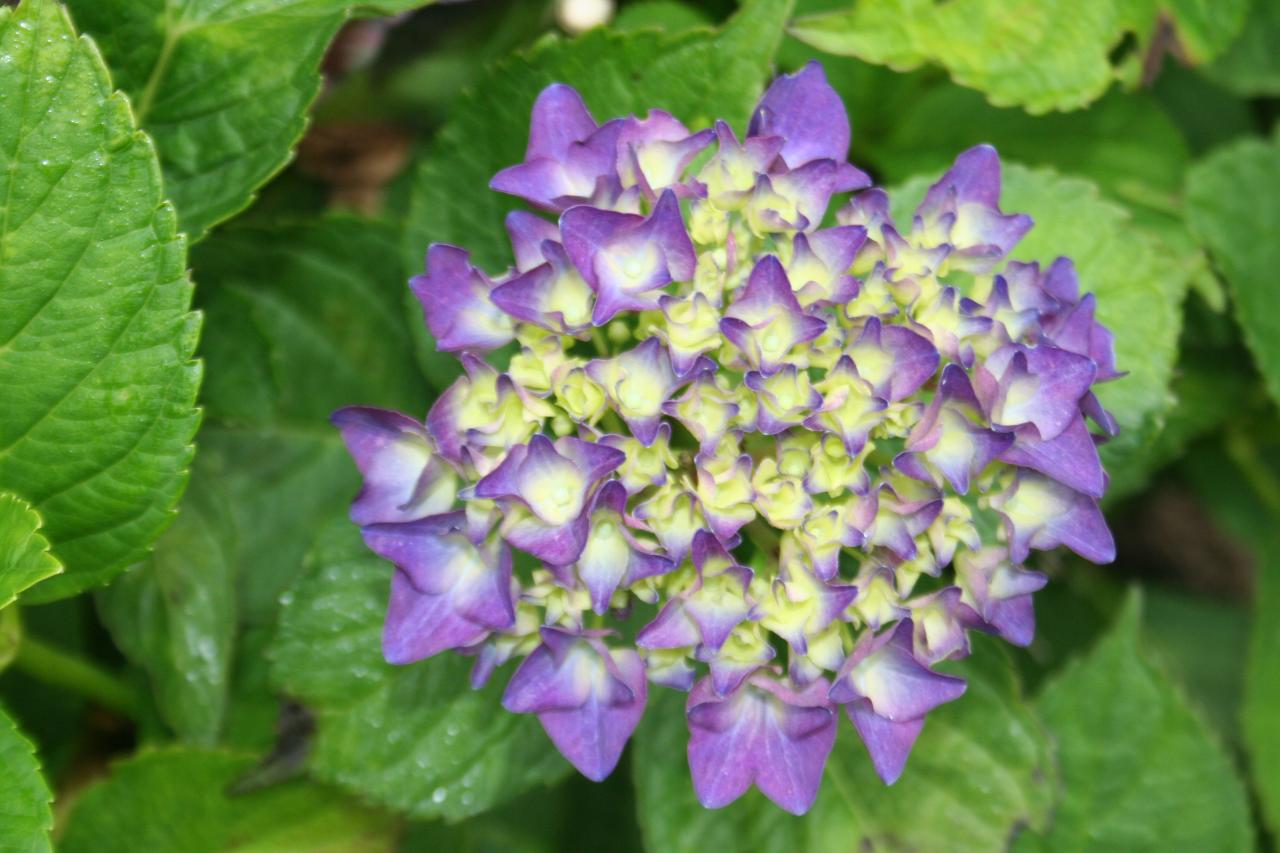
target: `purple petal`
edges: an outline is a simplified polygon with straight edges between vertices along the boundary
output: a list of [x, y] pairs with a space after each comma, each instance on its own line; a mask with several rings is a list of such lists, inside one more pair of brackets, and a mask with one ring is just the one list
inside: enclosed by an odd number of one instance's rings
[[1010, 429], [1028, 423], [1034, 425], [1044, 440], [1054, 439], [1073, 422], [1079, 410], [1081, 401], [1095, 379], [1097, 367], [1088, 358], [1047, 345], [1031, 347], [1011, 345], [997, 349], [975, 373], [975, 389], [990, 415], [993, 426]]
[[850, 126], [843, 102], [827, 81], [821, 64], [813, 60], [796, 74], [780, 76], [773, 82], [755, 109], [748, 130], [748, 136], [781, 137], [784, 141], [781, 154], [787, 165], [794, 169], [814, 160], [827, 159], [842, 161], [847, 157], [850, 140]]
[[608, 650], [598, 641], [566, 638], [566, 645], [557, 652], [551, 646], [552, 634], [565, 633], [554, 629], [543, 629], [544, 642], [518, 667], [503, 697], [504, 708], [517, 713], [535, 713], [555, 746], [582, 774], [597, 782], [611, 774], [643, 713], [648, 693], [643, 662], [634, 650]]
[[573, 143], [580, 143], [597, 130], [597, 124], [576, 89], [563, 83], [553, 83], [542, 90], [533, 104], [526, 159], [545, 157], [561, 159], [567, 155]]
[[799, 693], [762, 672], [743, 681], [729, 696], [719, 696], [707, 678], [695, 685], [685, 706], [691, 734], [687, 753], [696, 794], [705, 808], [719, 808], [739, 798], [754, 782], [762, 792], [782, 808], [796, 815], [807, 812], [816, 798], [826, 761], [836, 737], [836, 712], [826, 697], [827, 683], [819, 678]]
[[559, 242], [559, 232], [556, 224], [528, 211], [517, 210], [509, 212], [504, 223], [510, 239], [516, 261], [516, 269], [520, 272], [526, 272], [544, 263], [542, 244], [547, 241]]
[[880, 318], [872, 317], [867, 322], [849, 353], [860, 376], [871, 384], [878, 395], [890, 402], [895, 402], [911, 395], [933, 376], [939, 365], [940, 357], [933, 345], [925, 338], [901, 326], [882, 326]]
[[911, 619], [903, 619], [891, 630], [877, 637], [866, 635], [846, 660], [831, 690], [831, 698], [840, 704], [868, 698], [875, 713], [895, 721], [917, 720], [939, 705], [957, 698], [966, 690], [963, 679], [934, 672], [917, 660], [913, 652], [913, 624]]
[[1106, 488], [1106, 476], [1101, 464], [1095, 441], [1085, 425], [1083, 416], [1077, 415], [1067, 428], [1056, 437], [1047, 441], [1041, 440], [1034, 426], [1021, 427], [1014, 431], [1015, 441], [999, 456], [1003, 461], [1038, 471], [1077, 491], [1096, 498], [1101, 498]]
[[914, 720], [897, 722], [876, 714], [868, 700], [863, 699], [844, 705], [845, 711], [867, 749], [876, 772], [885, 784], [892, 785], [901, 775], [912, 748], [924, 726], [924, 716]]
[[1009, 490], [992, 497], [992, 505], [1003, 514], [1012, 557], [1017, 562], [1025, 561], [1031, 549], [1049, 550], [1063, 544], [1086, 559], [1099, 564], [1111, 563], [1115, 557], [1115, 542], [1095, 499], [1042, 475], [1022, 469]]
[[515, 338], [511, 318], [488, 299], [494, 284], [469, 263], [469, 253], [462, 249], [444, 244], [433, 244], [428, 249], [425, 274], [412, 277], [410, 287], [422, 306], [426, 323], [439, 349], [447, 351], [468, 350], [486, 351], [502, 346]]
[[446, 512], [453, 507], [457, 481], [453, 473], [436, 459], [430, 438], [424, 425], [398, 412], [366, 407], [348, 407], [333, 413], [330, 421], [340, 429], [344, 441], [365, 480], [363, 487], [352, 504], [350, 514], [353, 521], [361, 525], [382, 522], [403, 522]]

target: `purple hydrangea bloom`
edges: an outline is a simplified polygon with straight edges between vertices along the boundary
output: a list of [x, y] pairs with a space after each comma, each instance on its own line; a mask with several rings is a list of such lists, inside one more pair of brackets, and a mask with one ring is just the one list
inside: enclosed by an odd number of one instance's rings
[[[597, 781], [612, 772], [644, 712], [649, 684], [687, 691], [688, 764], [698, 800], [711, 809], [734, 801], [753, 785], [785, 810], [801, 814], [813, 804], [843, 714], [886, 784], [899, 778], [930, 713], [966, 691], [948, 663], [968, 655], [974, 629], [1026, 646], [1034, 636], [1033, 596], [1047, 577], [1024, 566], [1033, 551], [1064, 546], [1097, 563], [1114, 558], [1114, 543], [1098, 505], [1108, 485], [1097, 449], [1117, 428], [1094, 391], [1119, 375], [1112, 340], [1068, 258], [1042, 266], [1009, 259], [1032, 220], [1000, 209], [1000, 162], [988, 145], [962, 153], [910, 216], [895, 221], [889, 196], [846, 160], [851, 130], [842, 102], [815, 63], [769, 87], [741, 138], [723, 121], [698, 130], [659, 110], [598, 123], [572, 87], [550, 85], [535, 102], [525, 160], [496, 174], [491, 187], [525, 200], [540, 212], [514, 211], [507, 220], [514, 264], [495, 276], [477, 269], [460, 247], [431, 245], [425, 273], [410, 282], [439, 348], [458, 353], [465, 373], [434, 402], [424, 421], [374, 408], [343, 408], [333, 418], [365, 481], [350, 510], [371, 549], [395, 565], [383, 641], [387, 660], [407, 664], [450, 649], [475, 658], [473, 685], [514, 664], [502, 703], [510, 712], [536, 714], [552, 742], [579, 771]], [[823, 228], [834, 198], [838, 225]]]

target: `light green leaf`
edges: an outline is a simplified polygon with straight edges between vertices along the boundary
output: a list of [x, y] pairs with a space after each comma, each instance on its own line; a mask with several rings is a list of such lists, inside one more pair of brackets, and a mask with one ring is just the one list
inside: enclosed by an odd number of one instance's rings
[[0, 786], [0, 849], [8, 853], [35, 853], [52, 850], [49, 836], [53, 826], [53, 816], [50, 806], [52, 796], [41, 774], [39, 764], [32, 745], [23, 737], [7, 714], [0, 708]]
[[170, 853], [208, 853], [214, 851], [285, 853], [302, 850], [329, 853], [371, 853], [394, 850], [397, 828], [393, 818], [351, 801], [334, 790], [307, 782], [295, 782], [242, 794], [229, 794], [228, 789], [252, 764], [250, 757], [222, 751], [171, 748], [143, 752], [115, 766], [109, 778], [94, 785], [75, 803], [60, 848], [71, 853], [135, 853], [140, 850]]
[[1280, 4], [1269, 0], [1253, 0], [1248, 18], [1239, 36], [1223, 56], [1204, 70], [1207, 76], [1238, 94], [1247, 97], [1280, 95], [1280, 50], [1276, 49], [1280, 41]]
[[[1082, 289], [1097, 295], [1098, 317], [1115, 335], [1118, 367], [1129, 375], [1097, 387], [1098, 395], [1120, 424], [1120, 435], [1101, 447], [1104, 464], [1111, 477], [1110, 495], [1124, 494], [1142, 483], [1149, 471], [1145, 452], [1158, 435], [1163, 416], [1173, 400], [1169, 391], [1182, 317], [1181, 307], [1191, 271], [1174, 262], [1175, 254], [1150, 232], [1134, 224], [1127, 210], [1101, 197], [1092, 182], [1006, 163], [1001, 204], [1004, 210], [1030, 213], [1036, 225], [1012, 253], [1015, 259], [1047, 263], [1062, 255], [1075, 260]], [[893, 194], [896, 216], [909, 216], [933, 177], [912, 180]]]
[[210, 367], [205, 394], [208, 422], [199, 435], [202, 451], [198, 463], [203, 482], [224, 492], [232, 513], [237, 543], [235, 562], [242, 618], [257, 625], [274, 620], [277, 597], [300, 571], [303, 556], [322, 522], [342, 514], [359, 487], [359, 476], [328, 417], [337, 407], [360, 404], [397, 408], [417, 417], [425, 416], [427, 392], [415, 363], [401, 303], [401, 292], [407, 290], [396, 253], [395, 231], [379, 223], [336, 217], [316, 222], [274, 227], [229, 229], [203, 242], [193, 254], [194, 266], [204, 285], [202, 305], [209, 319], [203, 350]]
[[1231, 851], [1252, 849], [1247, 798], [1225, 752], [1176, 689], [1145, 658], [1139, 640], [1141, 601], [1135, 592], [1124, 607], [1114, 627], [1087, 656], [1071, 664], [1045, 687], [1036, 707], [1058, 743], [1064, 793], [1055, 810], [1052, 823], [1043, 837], [1025, 836], [1025, 849], [1062, 850], [1103, 849], [1134, 851], [1205, 850]]
[[426, 0], [384, 0], [367, 4], [332, 0], [66, 0], [80, 26], [99, 42], [120, 86], [132, 96], [140, 124], [156, 139], [168, 193], [178, 210], [182, 229], [197, 241], [207, 229], [250, 205], [255, 192], [290, 160], [292, 148], [306, 127], [306, 112], [320, 89], [319, 64], [331, 39], [353, 5], [391, 13], [426, 4]]
[[478, 813], [528, 788], [560, 778], [569, 769], [531, 715], [510, 714], [499, 704], [505, 673], [498, 673], [486, 688], [473, 692], [468, 685], [469, 659], [447, 654], [407, 666], [392, 666], [382, 659], [380, 639], [392, 568], [366, 549], [355, 526], [341, 520], [327, 527], [309, 558], [309, 570], [285, 596], [277, 639], [271, 650], [273, 678], [278, 687], [307, 706], [317, 717], [317, 733], [308, 769], [317, 778], [361, 794], [369, 800], [419, 818], [442, 816], [451, 820]]
[[20, 498], [10, 494], [0, 494], [0, 609], [4, 609], [16, 599], [18, 593], [38, 582], [61, 572], [63, 568], [49, 552], [49, 543], [40, 532], [42, 522], [39, 514]]
[[[858, 58], [904, 71], [928, 64], [941, 65], [959, 85], [981, 90], [995, 106], [1022, 106], [1032, 113], [1077, 109], [1100, 97], [1119, 75], [1134, 80], [1167, 49], [1177, 50], [1188, 62], [1203, 63], [1217, 55], [1241, 31], [1248, 0], [1229, 0], [1212, 4], [1199, 0], [1077, 0], [956, 0], [942, 4], [929, 0], [855, 0], [850, 8], [803, 18], [792, 24], [791, 34], [821, 51]], [[1136, 34], [1137, 55], [1129, 55], [1120, 69], [1113, 67], [1111, 53], [1125, 34]]]
[[1258, 364], [1273, 398], [1280, 403], [1280, 290], [1275, 272], [1280, 268], [1280, 242], [1275, 238], [1280, 231], [1280, 141], [1265, 142], [1251, 139], [1220, 149], [1192, 169], [1187, 178], [1188, 216], [1192, 229], [1209, 249], [1212, 259], [1227, 280], [1246, 342]]
[[12, 663], [16, 656], [22, 636], [22, 627], [18, 607], [7, 607], [0, 610], [0, 674]]
[[880, 782], [849, 722], [843, 716], [817, 802], [809, 814], [797, 819], [780, 810], [754, 791], [724, 810], [708, 811], [696, 803], [683, 755], [688, 737], [680, 697], [660, 690], [639, 731], [633, 758], [641, 821], [649, 849], [665, 851], [846, 851], [856, 849], [1001, 851], [1023, 826], [1044, 827], [1055, 792], [1050, 741], [1023, 700], [1008, 656], [993, 642], [979, 638], [972, 659], [945, 667], [969, 679], [967, 694], [931, 714], [900, 781], [890, 787]]
[[0, 385], [6, 396], [0, 411], [0, 489], [26, 499], [44, 519], [43, 535], [66, 570], [23, 595], [26, 601], [50, 600], [105, 582], [140, 557], [168, 522], [185, 480], [197, 418], [193, 405], [200, 369], [190, 360], [198, 331], [198, 318], [188, 310], [192, 290], [185, 273], [185, 248], [171, 207], [162, 202], [160, 174], [152, 144], [135, 127], [125, 98], [114, 91], [94, 44], [76, 35], [62, 7], [50, 0], [27, 0], [16, 9], [0, 8], [0, 327]]
[[[624, 33], [598, 29], [571, 41], [549, 36], [529, 52], [512, 57], [489, 70], [455, 106], [452, 120], [443, 128], [434, 147], [416, 173], [404, 245], [406, 269], [420, 272], [427, 245], [437, 241], [468, 247], [477, 266], [496, 271], [511, 265], [511, 253], [502, 224], [507, 212], [517, 206], [516, 200], [487, 189], [489, 181], [498, 170], [523, 159], [531, 107], [538, 92], [553, 81], [575, 85], [598, 120], [657, 108], [666, 109], [691, 126], [705, 126], [719, 116], [743, 126], [764, 85], [793, 0], [748, 0], [720, 31], [695, 30], [673, 35], [654, 30]], [[442, 389], [460, 371], [452, 358], [439, 356], [422, 326], [420, 306], [410, 299], [409, 306], [423, 364], [433, 384]]]
[[233, 563], [234, 544], [229, 512], [215, 486], [195, 476], [174, 525], [160, 538], [151, 557], [98, 595], [99, 612], [120, 649], [132, 662], [146, 670], [162, 718], [181, 738], [194, 744], [211, 745], [218, 741], [225, 709], [236, 620]]

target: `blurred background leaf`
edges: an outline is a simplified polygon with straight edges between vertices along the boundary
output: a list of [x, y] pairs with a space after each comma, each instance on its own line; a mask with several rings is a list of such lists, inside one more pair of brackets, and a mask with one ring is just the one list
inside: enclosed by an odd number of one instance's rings
[[201, 853], [216, 850], [268, 853], [305, 850], [332, 853], [372, 853], [393, 850], [399, 826], [392, 817], [360, 805], [329, 788], [305, 782], [295, 782], [261, 791], [236, 794], [228, 790], [252, 762], [246, 756], [224, 751], [170, 748], [143, 752], [113, 767], [109, 778], [90, 787], [75, 803], [58, 849], [99, 853], [154, 851]]

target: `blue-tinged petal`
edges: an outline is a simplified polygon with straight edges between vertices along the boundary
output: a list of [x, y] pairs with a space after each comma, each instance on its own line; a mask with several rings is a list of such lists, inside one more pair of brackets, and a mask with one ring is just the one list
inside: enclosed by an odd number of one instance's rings
[[599, 782], [611, 774], [643, 713], [647, 697], [647, 681], [643, 664], [634, 649], [609, 649], [597, 636], [575, 635], [556, 628], [542, 629], [543, 644], [527, 657], [513, 676], [502, 699], [504, 707], [515, 713], [535, 713], [557, 749], [586, 777]]
[[517, 272], [526, 272], [542, 264], [546, 261], [541, 245], [547, 241], [559, 242], [559, 231], [556, 224], [536, 214], [522, 210], [515, 210], [507, 214], [505, 225], [512, 246]]
[[865, 634], [842, 667], [831, 689], [831, 700], [842, 704], [864, 699], [869, 700], [876, 715], [898, 722], [919, 719], [939, 705], [957, 698], [963, 694], [966, 686], [963, 679], [934, 672], [916, 658], [912, 644], [913, 624], [909, 618], [879, 635]]
[[778, 137], [784, 140], [780, 154], [788, 167], [794, 169], [814, 160], [826, 159], [841, 161], [846, 159], [850, 142], [850, 125], [843, 101], [827, 81], [821, 64], [813, 60], [795, 74], [780, 76], [771, 84], [754, 111], [748, 129], [748, 137]]
[[559, 334], [576, 334], [590, 327], [593, 313], [594, 293], [570, 261], [563, 247], [558, 243], [547, 240], [541, 247], [545, 262], [497, 286], [490, 295], [492, 303], [515, 319], [531, 323]]
[[826, 321], [804, 312], [797, 300], [780, 261], [774, 255], [765, 255], [753, 268], [745, 287], [734, 299], [721, 322], [721, 330], [738, 351], [745, 364], [764, 373], [772, 373], [788, 361], [788, 354], [798, 345], [814, 340], [826, 330]]
[[447, 512], [453, 507], [458, 487], [456, 474], [436, 454], [425, 425], [397, 412], [367, 407], [347, 407], [334, 413], [330, 419], [340, 430], [344, 441], [364, 479], [362, 489], [351, 505], [350, 518], [357, 524], [410, 521]]
[[815, 801], [827, 758], [836, 737], [836, 710], [826, 697], [827, 683], [820, 678], [799, 691], [763, 669], [744, 681], [728, 695], [719, 695], [708, 678], [701, 681], [691, 691], [686, 707], [690, 731], [688, 759], [698, 800], [707, 808], [719, 808], [737, 799], [754, 783], [769, 799], [793, 814], [805, 814]]
[[886, 785], [892, 785], [901, 775], [914, 744], [924, 726], [925, 718], [902, 721], [891, 720], [876, 713], [869, 700], [863, 699], [844, 704], [845, 711], [868, 751], [874, 769]]
[[996, 351], [974, 370], [974, 388], [994, 427], [1010, 429], [1029, 423], [1034, 425], [1044, 440], [1054, 439], [1073, 422], [1079, 412], [1081, 401], [1096, 378], [1097, 366], [1086, 357], [1047, 345], [1034, 346], [1010, 345]]
[[1014, 441], [999, 456], [1002, 461], [1037, 471], [1075, 490], [1095, 498], [1101, 498], [1106, 488], [1107, 478], [1101, 463], [1094, 438], [1088, 431], [1083, 416], [1078, 414], [1057, 437], [1046, 441], [1041, 439], [1035, 427], [1031, 425], [1018, 428], [1012, 434]]
[[956, 578], [963, 592], [963, 602], [974, 611], [976, 618], [973, 627], [996, 633], [1008, 642], [1020, 646], [1028, 646], [1034, 637], [1035, 621], [1032, 594], [1045, 586], [1048, 580], [1046, 575], [1012, 565], [1006, 548], [989, 547], [974, 551], [965, 551], [957, 555], [955, 562]]
[[620, 311], [654, 309], [658, 304], [654, 291], [674, 282], [692, 281], [698, 259], [683, 222], [675, 194], [668, 190], [663, 192], [649, 217], [600, 209], [586, 205], [573, 206], [561, 216], [560, 227], [567, 255], [597, 295], [592, 320], [595, 325], [604, 325]]
[[426, 323], [439, 349], [447, 351], [471, 350], [486, 351], [502, 346], [514, 339], [513, 319], [489, 299], [494, 284], [469, 262], [469, 252], [447, 244], [433, 244], [428, 249], [425, 274], [412, 277], [410, 287], [422, 306]]
[[1025, 561], [1031, 549], [1048, 550], [1064, 545], [1091, 562], [1105, 564], [1115, 560], [1115, 542], [1095, 499], [1038, 473], [1021, 468], [1013, 483], [1006, 491], [991, 496], [991, 503], [1003, 516], [1011, 554], [1016, 563]]
[[407, 523], [369, 525], [361, 529], [369, 549], [397, 565], [383, 636], [384, 655], [390, 663], [410, 663], [449, 649], [460, 648], [480, 642], [493, 630], [500, 630], [515, 624], [514, 608], [511, 596], [511, 559], [509, 550], [498, 542], [478, 546], [466, 535], [464, 513], [458, 512]]

